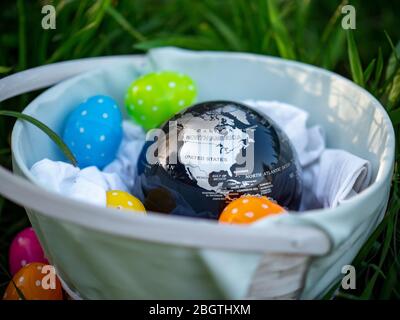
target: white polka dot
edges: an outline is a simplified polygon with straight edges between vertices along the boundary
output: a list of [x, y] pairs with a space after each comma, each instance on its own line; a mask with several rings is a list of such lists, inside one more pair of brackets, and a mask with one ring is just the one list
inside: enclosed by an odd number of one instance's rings
[[84, 133], [85, 131], [86, 130], [82, 127], [79, 128], [80, 133]]
[[143, 100], [141, 99], [139, 99], [138, 102], [139, 105], [142, 105], [143, 104]]
[[138, 87], [137, 86], [134, 86], [132, 91], [135, 93], [136, 91], [137, 93]]
[[38, 288], [41, 284], [41, 281], [40, 280], [36, 280], [35, 283], [35, 284]]
[[143, 120], [147, 119], [146, 118], [145, 114], [144, 116], [143, 114], [140, 118]]
[[81, 112], [82, 117], [83, 116], [86, 116], [87, 114], [87, 110], [85, 110]]
[[266, 204], [262, 204], [262, 208], [267, 209], [270, 207]]
[[246, 217], [250, 218], [254, 217], [254, 213], [252, 212], [246, 212], [245, 215]]
[[107, 119], [109, 115], [107, 113], [103, 113], [102, 117], [105, 119]]
[[194, 90], [194, 86], [193, 85], [189, 85], [188, 88], [191, 92], [192, 91]]
[[147, 91], [151, 91], [152, 90], [152, 86], [151, 85], [147, 85], [146, 88]]
[[133, 110], [135, 109], [135, 106], [132, 104], [130, 104], [129, 107], [132, 111]]
[[101, 135], [100, 137], [100, 141], [105, 141], [106, 137], [105, 135]]
[[23, 238], [21, 237], [19, 237], [18, 240], [18, 244], [20, 245], [24, 245], [24, 241], [25, 242]]
[[170, 88], [172, 88], [176, 87], [176, 83], [174, 82], [169, 82], [169, 84], [168, 84]]
[[153, 106], [152, 109], [153, 111], [157, 111], [158, 110], [158, 106]]
[[21, 266], [25, 266], [27, 262], [27, 261], [23, 259], [22, 261], [21, 259]]
[[113, 107], [115, 109], [119, 108], [117, 106], [117, 105], [114, 104]]
[[89, 151], [91, 149], [91, 145], [89, 144], [87, 144], [86, 147]]
[[72, 141], [71, 144], [71, 146], [75, 146], [75, 142]]
[[184, 100], [180, 100], [179, 102], [179, 106], [183, 106], [185, 103], [185, 101]]
[[119, 194], [116, 192], [112, 192], [113, 197], [114, 196], [117, 196]]
[[238, 211], [238, 209], [236, 208], [232, 209], [231, 212], [232, 214], [236, 214]]
[[22, 275], [19, 279], [19, 281], [21, 284], [24, 280], [24, 278]]
[[102, 103], [105, 101], [101, 98], [100, 98], [96, 101], [101, 104]]
[[133, 203], [130, 201], [127, 202], [129, 206], [133, 206]]
[[243, 198], [242, 203], [244, 203], [244, 204], [249, 202], [249, 200], [248, 199], [244, 199]]

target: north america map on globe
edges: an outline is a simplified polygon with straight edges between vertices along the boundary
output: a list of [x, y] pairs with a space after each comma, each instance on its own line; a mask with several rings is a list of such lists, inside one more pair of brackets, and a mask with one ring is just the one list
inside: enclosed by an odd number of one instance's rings
[[198, 186], [206, 190], [224, 194], [223, 183], [229, 180], [233, 183], [240, 183], [235, 178], [236, 173], [232, 171], [233, 166], [238, 162], [239, 157], [246, 148], [254, 141], [249, 133], [255, 126], [250, 124], [247, 119], [244, 111], [230, 106], [226, 106], [218, 113], [211, 111], [195, 117], [191, 112], [186, 114], [178, 121], [181, 128], [178, 138], [183, 143], [178, 154], [179, 160], [185, 167], [188, 176], [192, 179], [196, 181]]

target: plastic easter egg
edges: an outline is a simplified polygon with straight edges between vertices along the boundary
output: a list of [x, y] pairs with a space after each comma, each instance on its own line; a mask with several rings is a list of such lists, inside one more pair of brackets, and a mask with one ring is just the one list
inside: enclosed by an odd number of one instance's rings
[[125, 101], [128, 113], [134, 120], [134, 121], [142, 126], [147, 130], [157, 127], [169, 119], [173, 115], [189, 106], [195, 102], [197, 93], [196, 87], [194, 81], [188, 76], [184, 74], [170, 71], [164, 71], [162, 72], [150, 73], [143, 76], [136, 80], [130, 85], [126, 94]]
[[101, 169], [114, 160], [122, 139], [122, 115], [116, 103], [111, 97], [101, 95], [91, 97], [76, 107], [67, 118], [65, 125], [63, 137], [64, 141], [76, 157], [79, 167], [84, 168], [90, 166], [95, 166]]
[[[30, 263], [25, 266], [16, 273], [8, 285], [4, 294], [3, 299], [6, 300], [63, 300], [63, 293], [60, 281], [55, 275], [52, 267], [42, 263]], [[16, 287], [18, 288], [19, 292], [17, 291]]]
[[270, 200], [264, 196], [252, 196], [246, 195], [234, 200], [224, 209], [219, 218], [219, 222], [223, 223], [234, 224], [247, 224], [252, 223], [262, 218], [275, 215], [284, 213], [285, 211], [281, 206]]
[[33, 262], [37, 262], [48, 263], [47, 259], [45, 258], [44, 253], [35, 233], [32, 227], [28, 227], [17, 234], [13, 240], [10, 247], [9, 252], [9, 265], [11, 274], [13, 275], [24, 266], [29, 263]]
[[107, 191], [107, 207], [111, 207], [113, 208], [131, 210], [140, 213], [146, 214], [146, 212], [145, 208], [141, 202], [141, 201], [137, 199], [137, 198], [126, 192], [118, 190], [109, 190], [111, 191]]

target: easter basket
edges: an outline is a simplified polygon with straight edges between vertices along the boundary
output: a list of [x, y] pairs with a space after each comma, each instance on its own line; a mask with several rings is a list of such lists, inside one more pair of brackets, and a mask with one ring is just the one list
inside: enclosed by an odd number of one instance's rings
[[156, 213], [147, 215], [128, 215], [118, 210], [99, 207], [67, 198], [37, 186], [29, 168], [36, 162], [44, 158], [60, 160], [62, 156], [56, 146], [39, 130], [29, 123], [17, 121], [12, 134], [13, 174], [0, 166], [0, 193], [24, 207], [49, 260], [55, 267], [65, 289], [75, 298], [96, 299], [158, 298], [199, 299], [224, 298], [279, 299], [320, 298], [342, 278], [342, 267], [350, 263], [368, 237], [383, 218], [387, 204], [394, 161], [394, 135], [392, 125], [384, 109], [376, 99], [360, 87], [336, 74], [311, 66], [281, 59], [250, 54], [217, 52], [195, 52], [172, 48], [153, 49], [148, 55], [102, 57], [57, 63], [25, 71], [0, 80], [0, 101], [31, 91], [52, 86], [28, 105], [24, 112], [37, 118], [60, 134], [63, 122], [72, 107], [88, 96], [100, 93], [112, 96], [119, 104], [123, 106], [124, 90], [133, 79], [150, 70], [178, 70], [189, 75], [196, 81], [200, 93], [199, 100], [223, 99], [240, 101], [248, 98], [276, 100], [293, 104], [309, 112], [311, 123], [318, 123], [326, 129], [328, 146], [347, 150], [370, 161], [372, 166], [372, 183], [367, 189], [336, 207], [273, 217], [261, 226], [246, 227], [231, 225], [220, 225], [213, 221], [176, 216], [168, 216]]

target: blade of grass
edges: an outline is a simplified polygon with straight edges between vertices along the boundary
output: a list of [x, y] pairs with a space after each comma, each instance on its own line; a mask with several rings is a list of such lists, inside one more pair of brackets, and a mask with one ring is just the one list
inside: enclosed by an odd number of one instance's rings
[[[25, 2], [22, 0], [17, 0], [18, 17], [18, 21], [19, 19], [18, 26], [18, 70], [21, 71], [25, 70], [27, 66], [26, 32], [26, 23], [25, 6]], [[20, 99], [20, 105], [25, 106], [27, 102], [27, 95], [21, 95], [19, 99]]]
[[19, 49], [18, 54], [19, 60], [18, 69], [21, 70], [25, 70], [26, 68], [26, 35], [26, 22], [25, 9], [25, 5], [23, 0], [18, 0], [17, 3], [19, 22], [18, 33], [19, 45]]
[[400, 63], [399, 59], [400, 49], [400, 41], [395, 47], [392, 40], [388, 33], [384, 30], [385, 36], [386, 38], [392, 50], [392, 51], [386, 70], [386, 80], [387, 80], [391, 79], [394, 75], [396, 70]]
[[0, 223], [2, 219], [2, 214], [5, 202], [5, 200], [1, 195], [0, 198]]
[[330, 41], [320, 48], [325, 47], [325, 54], [319, 56], [319, 59], [321, 59], [318, 64], [327, 69], [332, 70], [335, 68], [339, 60], [343, 56], [343, 52], [342, 48], [346, 41], [345, 33], [339, 28], [329, 37]]
[[12, 277], [4, 266], [0, 263], [0, 268], [1, 268], [3, 273], [8, 277], [16, 290], [16, 291], [18, 295], [21, 300], [26, 300], [26, 299], [22, 291], [18, 287], [15, 283]]
[[365, 86], [364, 77], [363, 72], [358, 50], [356, 45], [352, 31], [348, 30], [347, 33], [348, 55], [348, 57], [350, 65], [352, 77], [354, 82], [363, 87]]
[[400, 98], [400, 66], [394, 74], [393, 80], [391, 84], [390, 89], [388, 93], [388, 101], [389, 105], [388, 108], [389, 110], [393, 110], [393, 107], [399, 102]]
[[80, 58], [78, 57], [84, 56], [84, 50], [88, 49], [86, 45], [91, 37], [96, 37], [96, 32], [103, 20], [106, 13], [107, 8], [111, 6], [111, 0], [100, 0], [94, 2], [93, 6], [89, 8], [88, 13], [87, 11], [89, 24], [91, 27], [87, 29], [87, 32], [83, 33], [82, 37], [78, 38], [78, 42], [73, 54], [75, 58]]
[[365, 71], [364, 72], [364, 80], [366, 84], [369, 80], [375, 67], [376, 59], [374, 58], [367, 67]]
[[325, 28], [322, 35], [322, 43], [326, 43], [336, 24], [338, 20], [341, 15], [341, 11], [342, 7], [348, 3], [348, 0], [342, 0], [340, 4], [339, 4], [331, 17], [328, 22], [328, 23]]
[[390, 112], [389, 113], [390, 118], [394, 126], [399, 125], [400, 123], [400, 108], [399, 108], [395, 110]]
[[398, 300], [400, 297], [399, 293], [396, 288], [396, 283], [398, 283], [398, 273], [399, 265], [397, 261], [395, 261], [400, 259], [400, 255], [397, 255], [396, 259], [395, 260], [392, 264], [387, 274], [386, 281], [385, 281], [380, 293], [380, 299], [390, 299], [392, 294], [394, 294]]
[[232, 50], [239, 51], [241, 50], [241, 43], [240, 39], [236, 36], [235, 32], [220, 18], [211, 12], [212, 11], [206, 10], [208, 11], [204, 11], [203, 15], [216, 30]]
[[12, 69], [12, 67], [0, 66], [0, 74], [7, 73], [11, 71]]
[[288, 59], [296, 59], [296, 56], [292, 46], [292, 41], [289, 36], [286, 28], [284, 23], [279, 15], [275, 0], [267, 0], [268, 15], [270, 20], [271, 27], [273, 31], [273, 35], [279, 52], [281, 57]]
[[393, 203], [393, 196], [391, 202], [389, 206], [389, 211], [387, 215], [390, 221], [387, 225], [385, 232], [385, 237], [383, 243], [381, 254], [377, 268], [369, 281], [366, 286], [361, 295], [362, 298], [367, 299], [371, 298], [373, 295], [373, 291], [384, 262], [386, 258], [389, 251], [392, 240], [393, 234], [395, 232], [394, 228], [393, 219], [394, 214], [396, 214], [400, 208], [400, 203]]
[[10, 153], [10, 149], [8, 148], [3, 148], [5, 149], [0, 149], [0, 156], [9, 154]]
[[175, 37], [170, 37], [163, 39], [161, 38], [143, 42], [134, 45], [134, 49], [147, 50], [157, 47], [168, 46], [173, 46], [182, 47], [190, 49], [195, 49], [202, 50], [206, 49], [215, 50], [221, 49], [220, 44], [214, 42], [207, 38], [195, 36], [179, 36]]
[[[46, 62], [47, 63], [52, 63], [61, 59], [63, 56], [79, 58], [80, 54], [87, 44], [90, 37], [95, 35], [95, 32], [100, 24], [103, 18], [106, 9], [110, 2], [109, 0], [104, 0], [96, 2], [91, 7], [87, 9], [88, 15], [90, 15], [88, 18], [88, 23], [82, 27], [80, 27], [80, 30], [74, 33], [72, 37], [68, 37], [54, 52]], [[70, 54], [72, 50], [73, 54]]]
[[[392, 217], [389, 211], [375, 230], [366, 242], [353, 261], [353, 265], [360, 265], [362, 261], [364, 261], [367, 257], [370, 252], [371, 248], [373, 247], [374, 243], [378, 242], [378, 239], [380, 235], [384, 232], [387, 227], [388, 224], [392, 221]], [[392, 199], [390, 204], [389, 204], [388, 208], [393, 208], [394, 206], [394, 211], [391, 211], [392, 213], [399, 209], [400, 209], [400, 206]]]
[[297, 43], [301, 43], [304, 42], [305, 29], [307, 21], [308, 21], [310, 12], [311, 2], [310, 0], [300, 0], [296, 2], [297, 7], [296, 14], [296, 39]]
[[[344, 40], [344, 33], [341, 27], [336, 27], [338, 20], [341, 15], [341, 9], [343, 5], [347, 4], [347, 0], [342, 0], [342, 2], [338, 5], [333, 13], [330, 18], [322, 33], [321, 42], [320, 40], [316, 50], [312, 57], [307, 60], [314, 64], [321, 65], [327, 69], [333, 69], [337, 62], [342, 52], [342, 43]], [[305, 56], [309, 56], [309, 52], [307, 51]]]
[[383, 49], [379, 48], [377, 61], [377, 65], [375, 71], [375, 78], [371, 87], [374, 94], [376, 94], [376, 91], [382, 75], [383, 67], [383, 59], [382, 50]]
[[144, 36], [129, 23], [122, 14], [121, 14], [111, 6], [110, 6], [108, 7], [107, 7], [106, 11], [116, 22], [136, 40], [141, 42], [146, 41], [146, 37]]
[[77, 166], [77, 160], [68, 147], [58, 135], [51, 129], [46, 125], [40, 121], [28, 115], [21, 113], [12, 111], [0, 110], [0, 116], [4, 116], [13, 117], [18, 119], [27, 121], [34, 125], [43, 131], [50, 139], [54, 141], [69, 161], [75, 166]]
[[390, 36], [389, 35], [385, 29], [384, 32], [384, 33], [390, 45], [395, 59], [396, 59], [397, 63], [400, 63], [400, 58], [396, 48]]

